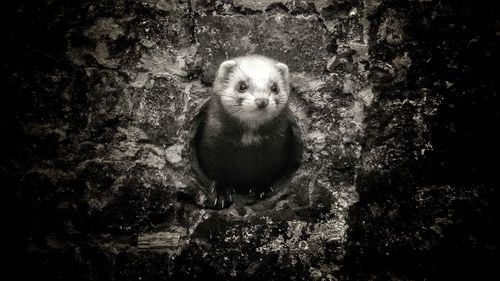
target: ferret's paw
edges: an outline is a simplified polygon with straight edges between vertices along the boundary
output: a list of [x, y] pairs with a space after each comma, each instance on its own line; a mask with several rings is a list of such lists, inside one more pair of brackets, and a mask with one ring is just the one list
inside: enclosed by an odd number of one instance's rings
[[231, 191], [223, 187], [217, 186], [218, 185], [214, 182], [213, 182], [210, 189], [210, 194], [208, 194], [208, 203], [210, 208], [217, 209], [221, 209], [228, 208], [233, 202]]
[[271, 186], [264, 188], [250, 188], [249, 191], [249, 197], [250, 197], [257, 200], [268, 198], [270, 195], [270, 194], [274, 192], [274, 188]]

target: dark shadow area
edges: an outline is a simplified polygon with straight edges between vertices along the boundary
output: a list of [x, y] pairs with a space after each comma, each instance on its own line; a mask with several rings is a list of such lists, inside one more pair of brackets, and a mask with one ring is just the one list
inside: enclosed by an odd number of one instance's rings
[[[348, 253], [345, 263], [345, 276], [347, 280], [496, 280], [499, 275], [494, 262], [498, 257], [498, 231], [495, 226], [498, 222], [498, 160], [500, 156], [500, 138], [496, 131], [500, 123], [500, 84], [498, 67], [500, 42], [500, 13], [494, 4], [465, 1], [433, 1], [420, 3], [402, 2], [387, 2], [382, 4], [369, 20], [373, 23], [370, 37], [373, 42], [371, 53], [374, 59], [390, 62], [398, 55], [406, 52], [412, 61], [406, 80], [398, 83], [374, 80], [380, 93], [379, 98], [369, 113], [364, 151], [381, 149], [382, 166], [374, 170], [363, 167], [358, 171], [357, 186], [361, 200], [351, 208]], [[395, 12], [407, 20], [405, 42], [396, 46], [378, 42], [377, 28]], [[422, 144], [422, 131], [416, 129], [419, 115], [428, 127], [423, 136], [429, 142]], [[406, 105], [399, 107], [390, 106], [406, 100]], [[434, 110], [435, 103], [440, 105]]]

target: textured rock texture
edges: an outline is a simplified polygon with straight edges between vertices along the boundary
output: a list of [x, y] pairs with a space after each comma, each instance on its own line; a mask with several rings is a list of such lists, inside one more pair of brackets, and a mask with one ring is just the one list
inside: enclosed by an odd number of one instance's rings
[[[498, 165], [500, 140], [496, 133], [500, 117], [498, 70], [500, 43], [500, 12], [491, 4], [460, 1], [321, 0], [313, 1], [163, 0], [49, 1], [20, 1], [6, 4], [1, 18], [2, 46], [2, 94], [0, 126], [3, 143], [0, 157], [1, 203], [3, 213], [2, 256], [18, 280], [191, 280], [495, 280], [494, 259], [498, 257]], [[227, 58], [250, 53], [267, 55], [290, 65], [293, 93], [291, 107], [296, 116], [304, 141], [303, 163], [299, 169], [262, 200], [245, 199], [225, 210], [213, 210], [207, 199], [209, 190], [197, 176], [191, 147], [198, 113], [207, 98], [217, 65]]]

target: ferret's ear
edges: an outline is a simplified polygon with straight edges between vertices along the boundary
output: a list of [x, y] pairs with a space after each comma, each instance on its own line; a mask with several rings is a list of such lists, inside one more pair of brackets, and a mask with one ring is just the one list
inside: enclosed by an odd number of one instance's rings
[[232, 69], [236, 66], [236, 62], [233, 60], [229, 60], [222, 62], [221, 65], [220, 64], [214, 83], [214, 88], [217, 90], [222, 88], [225, 80], [227, 79], [228, 75]]
[[286, 87], [289, 87], [290, 81], [289, 74], [289, 70], [288, 66], [282, 63], [277, 63], [276, 66], [280, 72], [280, 73], [282, 76], [284, 83]]
[[228, 72], [235, 66], [236, 66], [236, 61], [232, 60], [229, 60], [222, 62], [220, 66], [218, 71], [218, 75], [216, 76], [223, 76], [223, 77], [227, 76]]

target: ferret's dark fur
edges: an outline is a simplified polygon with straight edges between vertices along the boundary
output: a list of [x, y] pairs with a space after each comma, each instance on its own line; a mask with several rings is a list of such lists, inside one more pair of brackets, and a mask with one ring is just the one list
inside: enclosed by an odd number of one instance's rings
[[[214, 92], [204, 111], [196, 138], [196, 149], [199, 165], [209, 178], [214, 181], [216, 190], [221, 193], [228, 189], [234, 189], [238, 193], [247, 193], [253, 189], [256, 193], [267, 191], [277, 179], [288, 171], [297, 168], [300, 160], [301, 144], [298, 129], [288, 105], [289, 95], [289, 87], [288, 68], [284, 65], [267, 58], [254, 56], [234, 59], [221, 65], [214, 86]], [[258, 102], [257, 98], [269, 99], [269, 108], [260, 109], [253, 104]], [[241, 91], [241, 83], [248, 84], [247, 90]], [[258, 78], [252, 77], [253, 73], [260, 73]], [[266, 92], [267, 85], [277, 93], [270, 90]], [[272, 80], [266, 81], [266, 75]], [[244, 63], [255, 64], [249, 66]], [[259, 81], [251, 81], [255, 78]]]

